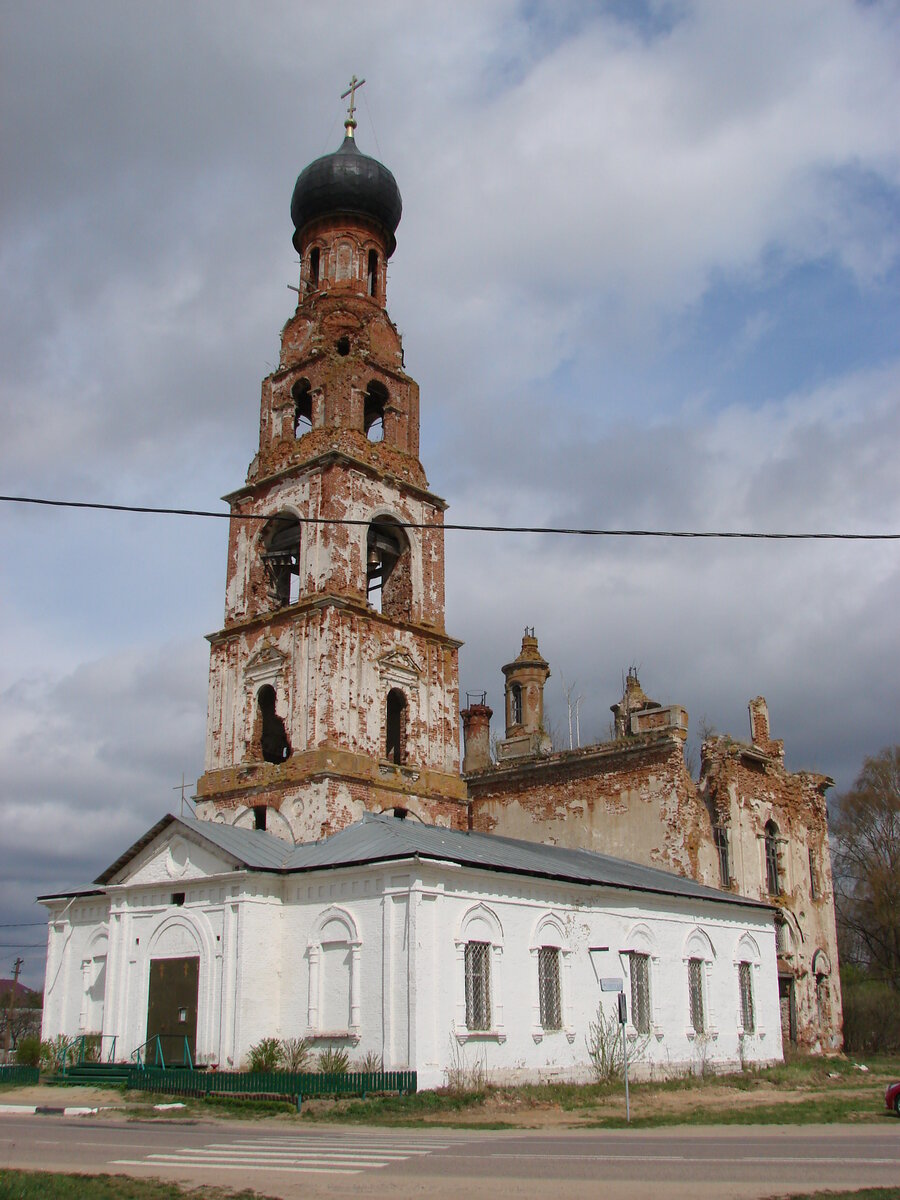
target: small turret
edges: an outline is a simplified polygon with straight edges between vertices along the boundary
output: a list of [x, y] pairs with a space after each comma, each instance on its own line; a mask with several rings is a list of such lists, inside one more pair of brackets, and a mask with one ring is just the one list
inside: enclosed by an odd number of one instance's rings
[[502, 668], [506, 681], [506, 737], [498, 746], [499, 759], [549, 754], [551, 749], [551, 740], [544, 730], [543, 691], [546, 681], [550, 676], [549, 666], [540, 653], [533, 627], [526, 627], [520, 653], [517, 658]]

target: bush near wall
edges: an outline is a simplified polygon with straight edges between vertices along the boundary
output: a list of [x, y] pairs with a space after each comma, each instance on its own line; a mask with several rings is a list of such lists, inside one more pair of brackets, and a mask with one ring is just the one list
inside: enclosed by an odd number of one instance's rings
[[887, 983], [867, 978], [857, 969], [851, 968], [842, 972], [842, 994], [844, 1043], [846, 1051], [859, 1054], [888, 1053], [900, 1053], [900, 994]]

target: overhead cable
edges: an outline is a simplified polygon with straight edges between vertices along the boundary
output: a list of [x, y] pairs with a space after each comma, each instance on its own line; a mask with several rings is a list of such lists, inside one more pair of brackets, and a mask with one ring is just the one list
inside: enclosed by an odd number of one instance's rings
[[[885, 541], [900, 540], [900, 533], [800, 532], [698, 530], [662, 530], [631, 528], [607, 528], [493, 525], [469, 523], [444, 523], [401, 521], [390, 518], [392, 524], [408, 529], [517, 534], [549, 534], [590, 537], [711, 539], [808, 541], [821, 540], [860, 541]], [[65, 500], [26, 496], [0, 495], [0, 502], [78, 509], [156, 515], [163, 515], [266, 522], [285, 517], [284, 513], [245, 514], [210, 510]], [[290, 520], [309, 525], [369, 526], [373, 522], [369, 519], [318, 517], [302, 517], [291, 514]]]

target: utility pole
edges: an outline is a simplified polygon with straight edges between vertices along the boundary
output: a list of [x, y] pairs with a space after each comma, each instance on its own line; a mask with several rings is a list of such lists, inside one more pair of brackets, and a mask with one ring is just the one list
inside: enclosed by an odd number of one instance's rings
[[14, 976], [13, 985], [10, 991], [7, 1018], [7, 1022], [4, 1039], [5, 1059], [8, 1063], [9, 1058], [11, 1039], [11, 1030], [19, 976], [24, 961], [21, 957], [17, 957], [14, 964]]

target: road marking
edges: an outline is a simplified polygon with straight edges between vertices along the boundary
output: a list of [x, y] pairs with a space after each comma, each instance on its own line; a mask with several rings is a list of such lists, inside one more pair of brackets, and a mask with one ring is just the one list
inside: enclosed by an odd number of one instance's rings
[[[190, 1161], [183, 1163], [158, 1163], [145, 1160], [113, 1160], [109, 1165], [123, 1165], [135, 1167], [154, 1167], [187, 1165], [206, 1166], [216, 1170], [236, 1170], [247, 1171], [249, 1167], [245, 1164], [210, 1163], [207, 1159], [201, 1162], [192, 1163]], [[344, 1169], [306, 1166], [302, 1167], [283, 1166], [285, 1167], [256, 1168], [261, 1169], [275, 1170], [281, 1173], [346, 1175], [351, 1176], [360, 1174], [363, 1169]]]
[[[758, 1163], [794, 1165], [838, 1164], [850, 1167], [861, 1165], [897, 1165], [900, 1161], [900, 1156], [887, 1158], [869, 1158], [838, 1156], [767, 1156], [751, 1153], [738, 1157], [687, 1155], [670, 1155], [639, 1153], [630, 1154], [584, 1154], [570, 1153], [570, 1161], [603, 1161], [614, 1162], [645, 1161], [651, 1159], [655, 1162], [686, 1162], [708, 1164], [727, 1163], [731, 1164]], [[503, 1159], [559, 1159], [558, 1155], [539, 1153], [500, 1152], [492, 1152], [488, 1157]]]
[[197, 1147], [184, 1147], [172, 1152], [152, 1152], [142, 1158], [113, 1160], [109, 1165], [177, 1168], [203, 1167], [209, 1170], [231, 1170], [354, 1175], [446, 1149], [451, 1144], [446, 1141], [430, 1141], [425, 1144], [374, 1138], [359, 1140], [314, 1135], [305, 1137], [264, 1137], [221, 1143], [210, 1143]]

